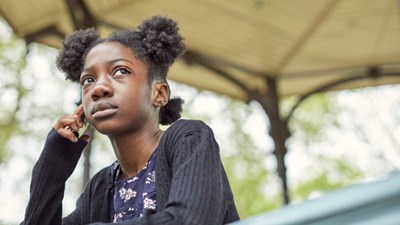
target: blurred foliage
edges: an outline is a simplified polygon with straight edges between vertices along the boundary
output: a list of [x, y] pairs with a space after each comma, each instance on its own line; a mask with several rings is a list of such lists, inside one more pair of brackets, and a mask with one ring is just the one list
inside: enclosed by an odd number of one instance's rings
[[246, 106], [241, 102], [234, 100], [228, 100], [229, 104], [223, 109], [224, 115], [228, 120], [232, 121], [232, 126], [230, 130], [233, 151], [230, 155], [224, 156], [223, 161], [229, 177], [235, 197], [235, 202], [241, 218], [245, 218], [254, 215], [279, 207], [282, 201], [279, 195], [274, 195], [267, 192], [268, 184], [271, 174], [275, 171], [268, 171], [266, 163], [266, 159], [268, 155], [267, 151], [257, 147], [248, 133], [244, 132], [243, 126], [246, 122], [251, 112], [245, 109]]
[[[0, 114], [0, 163], [4, 162], [10, 155], [10, 151], [7, 151], [7, 145], [11, 137], [22, 133], [21, 124], [17, 116], [17, 112], [19, 111], [21, 99], [28, 94], [29, 90], [24, 84], [22, 78], [21, 80], [22, 73], [26, 67], [25, 53], [27, 48], [24, 42], [13, 34], [10, 30], [9, 32], [0, 32], [0, 70], [1, 74], [0, 79], [0, 103], [1, 101]], [[0, 17], [1, 28], [0, 30], [5, 30], [9, 29], [4, 23], [4, 22]]]
[[[299, 134], [304, 141], [304, 144], [309, 145], [320, 141], [324, 138], [323, 133], [324, 128], [328, 126], [333, 127], [338, 127], [338, 114], [342, 109], [335, 100], [334, 93], [327, 92], [325, 93], [317, 93], [307, 98], [295, 109], [289, 122], [289, 126], [292, 133]], [[282, 115], [286, 118], [289, 111], [298, 100], [296, 96], [284, 98], [280, 103]]]
[[358, 180], [364, 176], [360, 169], [351, 164], [352, 163], [344, 159], [338, 159], [328, 158], [324, 156], [319, 156], [320, 166], [322, 167], [318, 173], [314, 177], [310, 177], [296, 186], [292, 188], [291, 193], [292, 199], [295, 201], [300, 201], [305, 200], [316, 197], [320, 195], [336, 189], [342, 188], [354, 183], [357, 179]]

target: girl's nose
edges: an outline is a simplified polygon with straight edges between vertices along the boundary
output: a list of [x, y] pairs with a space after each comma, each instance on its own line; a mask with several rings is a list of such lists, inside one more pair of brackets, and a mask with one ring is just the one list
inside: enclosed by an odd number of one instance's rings
[[112, 87], [111, 85], [111, 81], [108, 79], [102, 79], [97, 81], [93, 89], [92, 90], [91, 97], [94, 101], [98, 100], [102, 98], [109, 97], [113, 96], [114, 92]]

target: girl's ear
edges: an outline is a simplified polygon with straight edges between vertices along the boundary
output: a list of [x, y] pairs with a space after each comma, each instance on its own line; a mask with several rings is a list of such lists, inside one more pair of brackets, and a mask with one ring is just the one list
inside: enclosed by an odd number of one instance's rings
[[157, 107], [161, 107], [166, 105], [168, 103], [169, 93], [169, 88], [167, 83], [165, 82], [156, 82], [153, 84], [152, 95], [152, 102], [153, 106]]

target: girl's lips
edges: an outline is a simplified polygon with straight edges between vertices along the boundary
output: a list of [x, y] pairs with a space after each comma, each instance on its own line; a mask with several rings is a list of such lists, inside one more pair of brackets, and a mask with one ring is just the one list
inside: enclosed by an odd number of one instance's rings
[[107, 102], [101, 102], [96, 104], [95, 104], [92, 110], [92, 116], [94, 119], [98, 119], [110, 116], [116, 113], [118, 109], [114, 104]]
[[91, 116], [95, 119], [99, 119], [111, 116], [117, 112], [119, 110], [116, 108], [107, 108], [109, 109], [100, 110], [96, 112]]

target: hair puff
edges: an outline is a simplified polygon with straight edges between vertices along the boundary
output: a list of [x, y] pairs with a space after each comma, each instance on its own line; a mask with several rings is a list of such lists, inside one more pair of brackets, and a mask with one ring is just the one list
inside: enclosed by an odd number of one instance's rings
[[176, 22], [169, 18], [158, 16], [153, 16], [152, 18], [144, 20], [142, 24], [137, 28], [142, 36], [142, 40], [143, 46], [146, 50], [152, 61], [157, 64], [166, 64], [170, 65], [174, 62], [176, 58], [184, 54], [185, 50], [185, 46], [182, 38], [179, 33], [179, 28]]
[[177, 120], [181, 117], [182, 110], [182, 106], [184, 102], [185, 101], [180, 98], [177, 97], [170, 99], [167, 104], [160, 109], [160, 124], [164, 125], [168, 125], [171, 124]]
[[81, 71], [83, 66], [83, 62], [84, 56], [94, 43], [100, 39], [99, 33], [93, 28], [88, 29], [75, 31], [75, 32], [68, 36], [66, 38], [63, 42], [63, 46], [57, 58], [56, 63], [58, 69], [66, 73], [66, 78], [75, 81], [79, 81]]

